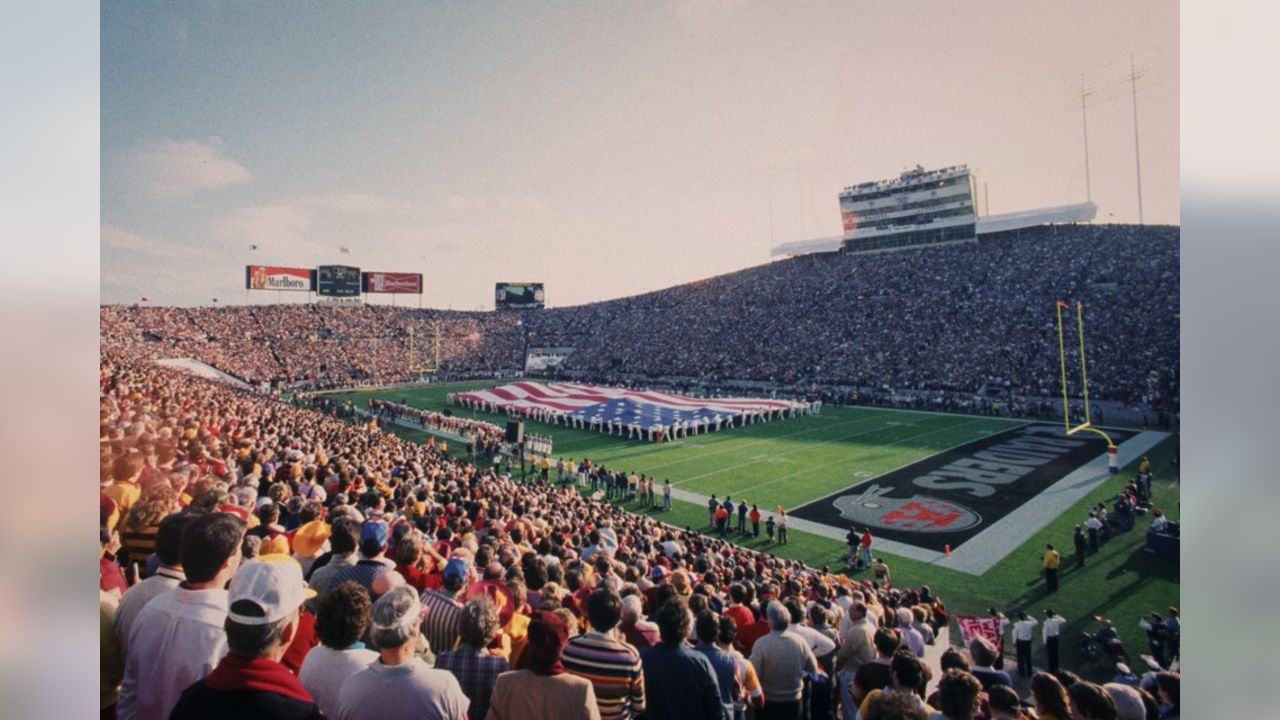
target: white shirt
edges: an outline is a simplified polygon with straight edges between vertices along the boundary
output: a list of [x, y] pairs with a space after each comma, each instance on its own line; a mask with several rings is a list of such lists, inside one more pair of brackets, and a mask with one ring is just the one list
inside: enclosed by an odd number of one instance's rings
[[1015, 641], [1031, 641], [1032, 639], [1034, 628], [1039, 622], [1033, 618], [1029, 618], [1024, 620], [1020, 620], [1014, 623], [1014, 637]]
[[1091, 517], [1086, 520], [1085, 524], [1086, 528], [1094, 530], [1100, 530], [1102, 526], [1101, 521], [1096, 517]]
[[114, 619], [114, 627], [117, 637], [121, 643], [122, 654], [127, 657], [127, 643], [133, 623], [137, 616], [152, 599], [176, 589], [185, 578], [181, 570], [161, 566], [155, 574], [128, 589], [120, 600]]
[[814, 655], [820, 657], [832, 652], [836, 649], [836, 642], [817, 630], [806, 625], [792, 623], [787, 630], [800, 636], [808, 644]]
[[226, 590], [189, 590], [179, 587], [150, 601], [135, 618], [128, 642], [129, 650], [117, 713], [118, 720], [166, 720], [182, 692], [193, 683], [209, 674], [227, 651], [226, 635], [223, 627], [228, 609], [228, 594]]
[[307, 654], [298, 673], [299, 680], [312, 696], [321, 711], [329, 717], [336, 717], [339, 710], [339, 690], [346, 679], [378, 660], [379, 654], [366, 648], [338, 650], [322, 645], [312, 648]]
[[470, 701], [463, 692], [456, 678], [447, 671], [429, 668], [421, 658], [416, 657], [408, 662], [394, 666], [388, 666], [379, 661], [348, 677], [339, 690], [336, 720], [362, 720], [368, 718], [383, 720], [398, 720], [402, 718], [427, 718], [443, 720], [455, 720], [466, 716]]
[[1042, 631], [1043, 639], [1047, 641], [1047, 638], [1059, 636], [1061, 628], [1066, 622], [1064, 618], [1055, 615], [1046, 619], [1043, 624]]

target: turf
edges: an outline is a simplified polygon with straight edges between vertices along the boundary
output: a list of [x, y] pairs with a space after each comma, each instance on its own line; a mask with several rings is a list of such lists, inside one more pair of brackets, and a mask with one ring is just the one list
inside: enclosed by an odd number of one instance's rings
[[[1020, 424], [1010, 420], [877, 409], [827, 406], [818, 417], [759, 424], [659, 445], [530, 422], [525, 431], [554, 436], [556, 455], [672, 480], [673, 486], [696, 493], [747, 499], [765, 511], [778, 505], [793, 508], [950, 448]], [[1147, 649], [1137, 623], [1144, 613], [1179, 604], [1178, 563], [1153, 558], [1143, 551], [1145, 521], [1140, 519], [1138, 529], [1112, 539], [1078, 571], [1074, 567], [1071, 537], [1073, 525], [1084, 521], [1089, 506], [1112, 498], [1137, 469], [1130, 466], [1095, 490], [980, 577], [886, 554], [896, 585], [928, 585], [942, 596], [953, 614], [982, 614], [989, 606], [1037, 613], [1049, 605], [1069, 620], [1061, 650], [1068, 667], [1080, 664], [1074, 639], [1081, 632], [1094, 629], [1093, 614], [1113, 618], [1132, 656]], [[839, 572], [846, 571], [843, 543], [791, 529], [788, 545], [770, 544], [766, 538], [732, 538], [741, 544]], [[363, 407], [371, 396], [401, 401], [414, 406], [443, 409], [445, 393], [494, 385], [487, 382], [337, 394]], [[1156, 503], [1178, 518], [1178, 466], [1173, 463], [1174, 443], [1170, 439], [1151, 451]], [[626, 503], [628, 510], [652, 513], [670, 524], [709, 532], [706, 508], [675, 500], [672, 512], [662, 512]], [[1047, 597], [1039, 573], [1041, 552], [1049, 541], [1064, 552], [1060, 591]], [[505, 417], [455, 409], [456, 414], [502, 423]], [[427, 433], [397, 427], [395, 431], [412, 440], [425, 441]], [[457, 443], [450, 444], [451, 455], [463, 451]], [[1043, 662], [1037, 634], [1036, 662]]]

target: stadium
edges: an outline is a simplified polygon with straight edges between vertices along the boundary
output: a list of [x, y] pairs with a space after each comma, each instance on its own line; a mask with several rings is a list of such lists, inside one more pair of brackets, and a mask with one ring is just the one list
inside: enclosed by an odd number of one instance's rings
[[[985, 180], [966, 164], [913, 168], [828, 189], [841, 235], [771, 242], [768, 261], [647, 290], [557, 305], [563, 285], [469, 265], [442, 270], [352, 253], [265, 255], [256, 244], [221, 257], [221, 276], [242, 276], [243, 303], [210, 286], [211, 303], [107, 302], [100, 307], [100, 514], [104, 711], [123, 718], [226, 716], [380, 718], [421, 711], [437, 717], [996, 718], [1106, 705], [1114, 718], [1126, 701], [1176, 711], [1179, 676], [1180, 226], [1104, 219], [1094, 200], [990, 213]], [[438, 273], [455, 275], [493, 299], [483, 310], [423, 306]]]

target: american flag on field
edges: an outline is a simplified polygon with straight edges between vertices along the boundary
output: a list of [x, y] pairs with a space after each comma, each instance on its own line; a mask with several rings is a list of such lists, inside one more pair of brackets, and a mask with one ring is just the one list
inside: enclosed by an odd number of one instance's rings
[[696, 398], [678, 394], [647, 390], [634, 390], [576, 383], [550, 384], [527, 381], [520, 381], [485, 390], [460, 393], [455, 398], [524, 410], [539, 409], [581, 417], [586, 421], [620, 421], [628, 425], [634, 423], [646, 426], [656, 423], [667, 425], [677, 421], [712, 420], [718, 415], [724, 419], [747, 412], [762, 412], [787, 410], [800, 404], [789, 401], [753, 398]]

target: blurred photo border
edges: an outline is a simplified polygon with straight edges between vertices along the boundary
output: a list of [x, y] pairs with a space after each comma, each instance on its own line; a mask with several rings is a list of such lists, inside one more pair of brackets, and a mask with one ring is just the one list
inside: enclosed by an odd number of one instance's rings
[[[92, 2], [54, 0], [6, 5], [0, 12], [0, 88], [5, 101], [0, 117], [0, 242], [9, 271], [0, 285], [4, 339], [0, 432], [5, 461], [0, 527], [0, 694], [7, 698], [0, 716], [91, 717], [98, 712], [98, 632], [91, 583], [96, 502], [86, 486], [94, 481], [99, 287], [99, 4]], [[1280, 483], [1273, 446], [1278, 432], [1280, 340], [1276, 295], [1280, 254], [1280, 149], [1274, 129], [1280, 103], [1274, 91], [1280, 7], [1264, 2], [1200, 2], [1181, 4], [1182, 324], [1182, 422], [1181, 469], [1183, 506], [1176, 510], [1190, 546], [1182, 556], [1183, 646], [1189, 690], [1182, 692], [1188, 717], [1266, 717], [1274, 710], [1269, 684], [1280, 649], [1272, 606], [1280, 588], [1275, 549], [1280, 548]]]

